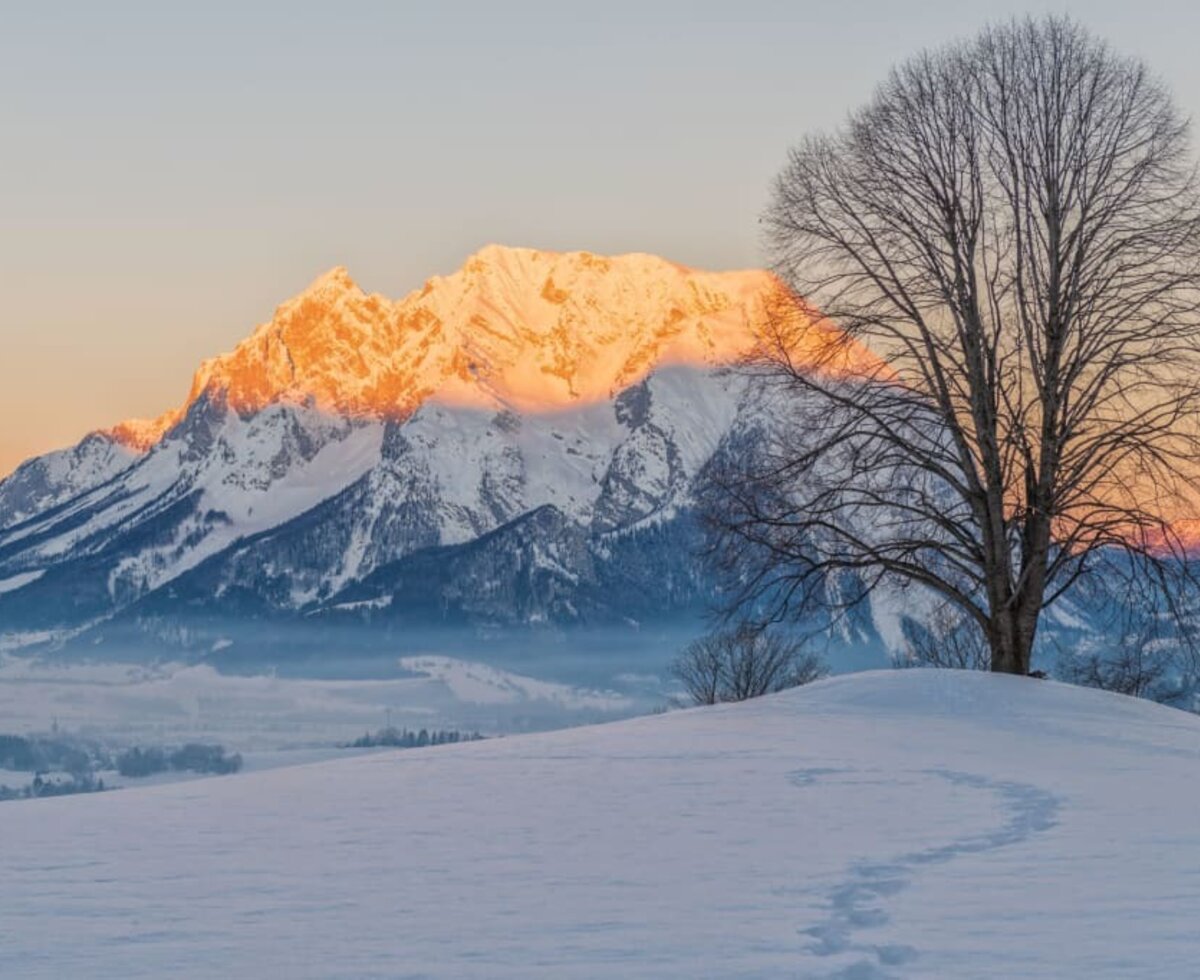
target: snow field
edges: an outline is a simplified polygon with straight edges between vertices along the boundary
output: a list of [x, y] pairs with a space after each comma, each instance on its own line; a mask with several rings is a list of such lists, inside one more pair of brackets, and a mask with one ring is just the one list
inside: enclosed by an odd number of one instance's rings
[[1200, 828], [1195, 819], [1200, 718], [1130, 699], [1028, 679], [913, 670], [843, 676], [758, 701], [545, 734], [358, 758], [138, 790], [0, 806], [0, 975], [32, 977], [424, 977], [1078, 977], [1190, 977], [1200, 954]]

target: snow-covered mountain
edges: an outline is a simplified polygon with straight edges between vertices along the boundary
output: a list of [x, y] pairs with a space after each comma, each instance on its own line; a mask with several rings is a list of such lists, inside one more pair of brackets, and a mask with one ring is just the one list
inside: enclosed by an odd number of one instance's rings
[[762, 409], [730, 364], [751, 346], [781, 288], [766, 272], [701, 273], [645, 254], [608, 258], [488, 246], [452, 275], [434, 278], [398, 302], [362, 291], [342, 268], [323, 275], [232, 351], [202, 364], [184, 403], [154, 420], [133, 420], [90, 435], [76, 447], [27, 462], [0, 485], [0, 628], [9, 647], [119, 625], [179, 637], [209, 616], [316, 617], [324, 621], [497, 625], [617, 623], [696, 614], [711, 599], [713, 584], [694, 558], [698, 535], [689, 511], [702, 467], [760, 424]]

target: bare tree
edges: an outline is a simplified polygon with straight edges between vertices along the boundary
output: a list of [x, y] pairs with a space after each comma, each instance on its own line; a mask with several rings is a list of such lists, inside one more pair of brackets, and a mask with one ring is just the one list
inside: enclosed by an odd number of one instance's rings
[[1177, 645], [1143, 633], [1123, 636], [1115, 648], [1064, 654], [1058, 662], [1057, 676], [1066, 682], [1119, 693], [1186, 708], [1195, 695], [1195, 679], [1182, 671]]
[[[975, 622], [988, 643], [992, 670], [1027, 674], [1041, 614], [1081, 578], [1097, 570], [1167, 592], [1188, 569], [1179, 527], [1197, 515], [1193, 468], [1200, 453], [1200, 289], [1200, 206], [1184, 121], [1161, 85], [1140, 62], [1119, 56], [1068, 19], [1050, 18], [995, 26], [970, 41], [917, 57], [893, 70], [871, 101], [834, 134], [809, 137], [791, 152], [764, 219], [779, 276], [804, 303], [781, 302], [754, 363], [773, 414], [759, 450], [714, 467], [708, 504], [720, 560], [735, 573], [735, 604], [756, 606], [775, 619], [814, 603], [857, 602], [885, 581], [922, 586]], [[835, 586], [846, 575], [858, 580], [848, 599]]]
[[697, 705], [712, 705], [721, 701], [725, 683], [724, 638], [718, 633], [695, 640], [687, 646], [671, 665], [670, 674], [682, 684], [689, 698]]
[[[1190, 621], [1181, 622], [1166, 610], [1148, 605], [1140, 605], [1118, 611], [1111, 628], [1100, 635], [1059, 647], [1055, 673], [1060, 680], [1195, 710], [1200, 684], [1200, 651], [1195, 643], [1179, 636], [1180, 628], [1192, 629]], [[1102, 599], [1106, 591], [1102, 583], [1095, 590]]]
[[671, 674], [682, 683], [693, 703], [704, 704], [745, 700], [809, 683], [826, 675], [829, 670], [817, 654], [804, 650], [802, 642], [775, 634], [746, 628], [711, 634], [692, 642], [672, 664]]
[[911, 627], [906, 638], [906, 651], [895, 661], [898, 667], [927, 667], [972, 670], [988, 670], [990, 666], [990, 650], [986, 639], [975, 620], [964, 616], [948, 603], [942, 603], [934, 611], [927, 622]]

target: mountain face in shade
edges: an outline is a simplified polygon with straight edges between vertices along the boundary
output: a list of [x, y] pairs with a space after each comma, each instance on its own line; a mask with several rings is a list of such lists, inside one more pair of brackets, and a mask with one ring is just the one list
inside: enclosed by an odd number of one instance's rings
[[700, 539], [691, 511], [698, 477], [713, 455], [750, 444], [765, 415], [758, 396], [729, 365], [752, 346], [770, 307], [786, 295], [766, 272], [701, 273], [645, 254], [609, 258], [489, 246], [450, 276], [436, 277], [399, 301], [363, 292], [342, 268], [327, 272], [230, 352], [201, 364], [185, 402], [152, 421], [128, 421], [86, 437], [78, 446], [29, 461], [0, 484], [0, 641], [9, 648], [70, 638], [86, 643], [119, 628], [180, 642], [209, 642], [199, 624], [222, 617], [474, 627], [637, 623], [698, 614], [713, 599], [715, 586], [695, 556]]

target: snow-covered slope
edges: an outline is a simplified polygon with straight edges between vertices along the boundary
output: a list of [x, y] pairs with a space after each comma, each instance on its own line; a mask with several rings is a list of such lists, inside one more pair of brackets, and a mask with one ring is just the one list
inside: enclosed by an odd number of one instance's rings
[[612, 977], [1179, 978], [1194, 976], [1200, 953], [1200, 832], [1194, 819], [1200, 719], [1143, 702], [1027, 679], [947, 672], [906, 671], [847, 676], [755, 702], [548, 734], [370, 757], [146, 789], [0, 805], [0, 926], [0, 974], [27, 977]]
[[52, 452], [25, 462], [12, 474], [0, 483], [0, 527], [18, 524], [30, 517], [52, 509], [80, 493], [102, 485], [134, 463], [138, 452], [100, 433], [93, 433], [73, 447]]
[[123, 470], [0, 530], [0, 575], [11, 581], [23, 575], [23, 586], [1, 593], [0, 621], [7, 626], [74, 627], [105, 616], [176, 578], [243, 537], [276, 526], [307, 511], [365, 473], [377, 460], [383, 432], [382, 423], [331, 416], [309, 407], [275, 404], [247, 417], [239, 416], [216, 396], [201, 398], [163, 440]]

